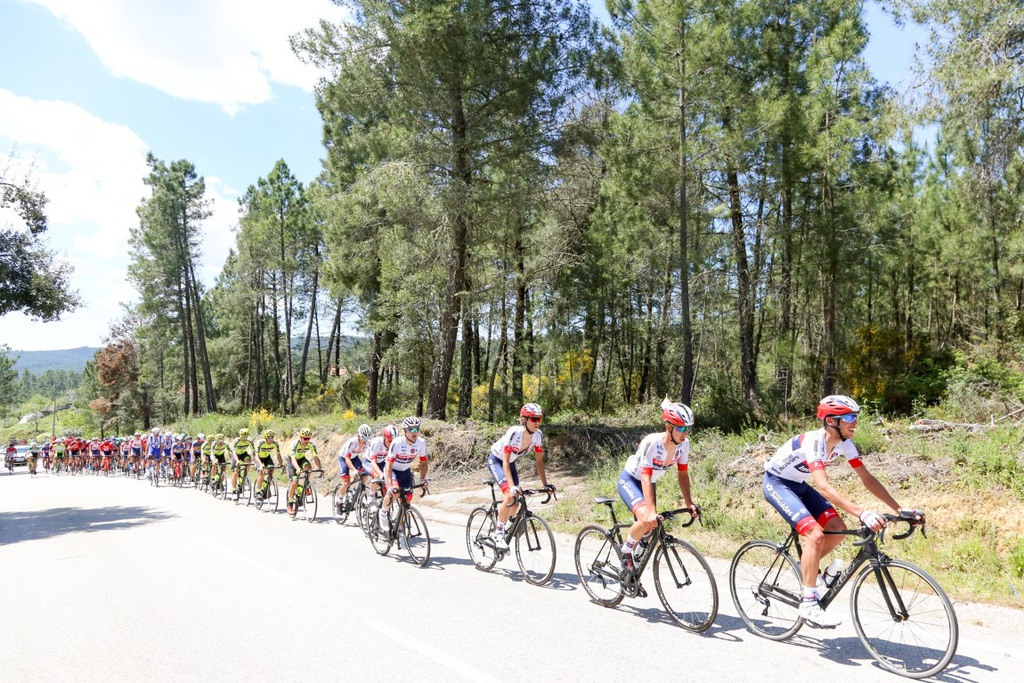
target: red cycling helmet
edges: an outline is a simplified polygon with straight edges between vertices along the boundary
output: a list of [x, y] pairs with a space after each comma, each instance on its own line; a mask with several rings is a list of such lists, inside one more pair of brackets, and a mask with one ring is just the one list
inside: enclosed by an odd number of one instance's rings
[[691, 409], [686, 404], [671, 402], [666, 397], [661, 404], [662, 411], [662, 420], [677, 427], [687, 427], [692, 426], [695, 422], [695, 418]]
[[827, 417], [840, 416], [853, 413], [859, 413], [861, 407], [851, 398], [844, 395], [830, 395], [820, 400], [817, 409], [817, 415], [818, 419], [823, 419]]
[[542, 409], [537, 403], [527, 403], [520, 409], [520, 417], [542, 417], [543, 413]]

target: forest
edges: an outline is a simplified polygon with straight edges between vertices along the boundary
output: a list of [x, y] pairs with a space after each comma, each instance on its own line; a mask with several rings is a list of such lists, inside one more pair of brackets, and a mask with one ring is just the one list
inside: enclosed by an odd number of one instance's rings
[[142, 302], [112, 326], [84, 381], [89, 405], [105, 428], [140, 429], [203, 413], [267, 410], [284, 416], [350, 410], [370, 416], [403, 412], [450, 420], [504, 420], [529, 399], [552, 413], [601, 415], [657, 404], [664, 395], [693, 405], [702, 424], [732, 429], [804, 416], [825, 393], [847, 393], [878, 413], [910, 415], [934, 404], [996, 396], [1012, 411], [1024, 385], [1024, 145], [1024, 6], [1003, 0], [890, 0], [881, 4], [899, 20], [928, 27], [912, 85], [899, 92], [874, 78], [863, 58], [868, 36], [860, 0], [608, 0], [611, 25], [599, 22], [583, 0], [334, 0], [352, 9], [352, 22], [314, 26], [292, 38], [293, 51], [323, 74], [315, 99], [322, 119], [323, 172], [307, 185], [295, 178], [283, 158], [241, 196], [236, 245], [212, 287], [196, 278], [209, 210], [204, 179], [192, 161], [149, 158], [148, 189], [131, 236], [131, 277]]

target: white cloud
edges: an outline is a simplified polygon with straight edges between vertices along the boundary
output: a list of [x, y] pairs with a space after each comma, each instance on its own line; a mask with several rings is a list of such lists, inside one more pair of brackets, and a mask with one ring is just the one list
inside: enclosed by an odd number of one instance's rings
[[79, 291], [83, 301], [82, 310], [55, 323], [32, 323], [26, 315], [14, 314], [4, 317], [0, 342], [22, 349], [96, 345], [107, 330], [108, 323], [121, 315], [120, 302], [136, 300], [135, 291], [125, 285], [125, 271], [128, 261], [127, 244], [130, 228], [138, 223], [135, 209], [145, 192], [147, 144], [128, 127], [107, 122], [69, 102], [24, 98], [0, 87], [0, 149], [16, 148], [15, 167], [7, 173], [22, 178], [27, 172], [37, 188], [46, 194], [49, 228], [46, 238], [50, 246], [74, 268], [70, 286]]
[[238, 192], [227, 186], [220, 178], [206, 177], [206, 197], [211, 200], [212, 216], [203, 223], [203, 235], [201, 265], [198, 272], [199, 279], [208, 287], [212, 287], [216, 277], [220, 274], [230, 249], [234, 248], [236, 240], [234, 231], [239, 219]]
[[215, 103], [231, 115], [243, 107], [271, 99], [271, 81], [311, 90], [319, 77], [315, 69], [300, 62], [290, 51], [288, 36], [317, 25], [322, 17], [334, 22], [343, 20], [346, 12], [328, 0], [290, 0], [286, 2], [253, 2], [249, 0], [181, 0], [174, 2], [154, 0], [26, 0], [42, 6], [82, 35], [112, 74], [150, 85], [176, 98]]

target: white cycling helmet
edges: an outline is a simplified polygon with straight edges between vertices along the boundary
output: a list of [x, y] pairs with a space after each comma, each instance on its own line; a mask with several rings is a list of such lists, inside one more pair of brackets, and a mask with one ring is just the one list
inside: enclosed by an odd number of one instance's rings
[[368, 424], [362, 424], [358, 429], [357, 433], [359, 438], [365, 441], [372, 436], [372, 430]]
[[409, 416], [404, 419], [402, 423], [402, 428], [407, 430], [410, 429], [419, 428], [421, 425], [421, 421], [419, 417], [413, 416]]

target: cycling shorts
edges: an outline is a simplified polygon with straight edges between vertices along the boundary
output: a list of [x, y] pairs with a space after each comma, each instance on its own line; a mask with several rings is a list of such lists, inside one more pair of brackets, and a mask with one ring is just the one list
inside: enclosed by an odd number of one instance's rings
[[[637, 508], [641, 505], [645, 503], [641, 481], [632, 476], [629, 472], [623, 470], [620, 474], [617, 485], [617, 491], [621, 499], [635, 516]], [[656, 489], [652, 483], [655, 504], [656, 506]]]
[[[487, 461], [487, 466], [491, 474], [503, 493], [509, 491], [510, 485], [505, 475], [502, 459], [490, 454]], [[519, 479], [515, 462], [510, 462], [510, 470], [512, 477], [512, 485], [519, 486]]]
[[[350, 476], [349, 471], [350, 469], [344, 457], [338, 457], [342, 478], [349, 478]], [[350, 459], [356, 472], [363, 471], [366, 469], [359, 456], [352, 456]]]
[[262, 467], [268, 468], [274, 465], [274, 461], [272, 457], [269, 456], [265, 458], [258, 458], [259, 462]]
[[816, 489], [805, 482], [795, 482], [781, 478], [767, 472], [763, 480], [762, 491], [767, 501], [801, 534], [805, 533], [815, 522], [823, 528], [830, 519], [838, 517], [836, 510]]
[[412, 493], [411, 489], [414, 484], [413, 478], [413, 474], [411, 470], [396, 470], [392, 469], [392, 487], [396, 486], [402, 489], [409, 489], [408, 493], [405, 494], [406, 500], [412, 500]]

